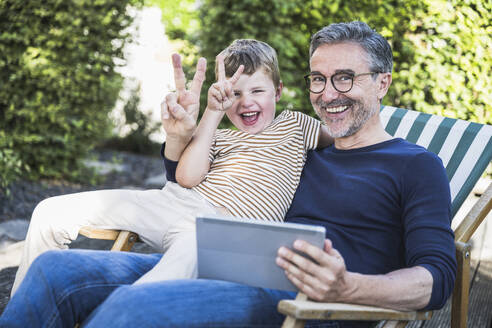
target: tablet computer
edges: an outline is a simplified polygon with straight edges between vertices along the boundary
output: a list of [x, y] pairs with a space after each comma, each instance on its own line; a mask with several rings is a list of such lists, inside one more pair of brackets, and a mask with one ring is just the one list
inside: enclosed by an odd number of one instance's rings
[[207, 216], [209, 217], [198, 217], [196, 222], [198, 270], [198, 278], [222, 280], [246, 284], [251, 286], [292, 291], [297, 291], [296, 287], [288, 280], [282, 268], [276, 265], [275, 260], [278, 250], [282, 245], [291, 249], [295, 239], [304, 240], [323, 249], [325, 237], [325, 227], [291, 223], [277, 223], [251, 219], [242, 219]]

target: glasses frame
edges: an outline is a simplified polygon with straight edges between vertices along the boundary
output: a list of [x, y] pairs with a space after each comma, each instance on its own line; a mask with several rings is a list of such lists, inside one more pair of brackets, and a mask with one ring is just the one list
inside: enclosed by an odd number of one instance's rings
[[[350, 73], [343, 72], [339, 72], [334, 74], [330, 76], [330, 80], [333, 87], [337, 92], [341, 93], [345, 93], [350, 92], [353, 87], [353, 83], [355, 78], [360, 76], [369, 75], [379, 74], [383, 72], [371, 72], [356, 74], [355, 75]], [[326, 88], [326, 86], [328, 78], [324, 75], [320, 73], [310, 73], [304, 76], [304, 77], [307, 89], [312, 93], [316, 94], [320, 94], [323, 93]], [[334, 79], [337, 75], [342, 75], [342, 74], [351, 76], [351, 84], [349, 89], [345, 91], [341, 91], [335, 86]], [[309, 77], [313, 75], [320, 76], [321, 76], [325, 79], [325, 83], [324, 86], [322, 90], [317, 92], [312, 91], [310, 87], [311, 85]]]

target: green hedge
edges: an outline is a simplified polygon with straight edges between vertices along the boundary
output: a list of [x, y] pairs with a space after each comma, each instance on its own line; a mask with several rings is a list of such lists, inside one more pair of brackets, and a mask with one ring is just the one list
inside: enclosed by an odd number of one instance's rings
[[99, 140], [108, 134], [110, 126], [108, 114], [116, 101], [123, 79], [115, 70], [117, 59], [123, 60], [123, 47], [129, 36], [126, 29], [133, 19], [128, 10], [128, 5], [138, 1], [126, 0], [48, 0], [42, 1], [0, 0], [0, 167], [2, 180], [0, 187], [4, 187], [11, 181], [20, 176], [33, 179], [46, 178], [75, 178], [80, 177], [82, 167], [80, 161]]
[[393, 84], [384, 102], [391, 105], [484, 123], [492, 123], [491, 97], [492, 93], [491, 72], [492, 58], [490, 50], [492, 29], [490, 25], [492, 8], [491, 1], [471, 0], [399, 0], [389, 1], [367, 0], [333, 0], [329, 1], [313, 0], [244, 0], [240, 1], [226, 0], [202, 0], [197, 11], [195, 0], [184, 0], [177, 4], [172, 0], [154, 0], [163, 10], [163, 18], [168, 36], [175, 39], [185, 39], [184, 49], [190, 64], [201, 54], [208, 58], [209, 68], [204, 88], [208, 88], [214, 78], [213, 69], [215, 55], [236, 38], [254, 38], [269, 42], [278, 52], [282, 79], [286, 88], [279, 109], [291, 107], [315, 115], [307, 96], [302, 76], [308, 72], [308, 52], [310, 36], [322, 27], [334, 22], [361, 20], [366, 22], [387, 38], [392, 45], [394, 54]]

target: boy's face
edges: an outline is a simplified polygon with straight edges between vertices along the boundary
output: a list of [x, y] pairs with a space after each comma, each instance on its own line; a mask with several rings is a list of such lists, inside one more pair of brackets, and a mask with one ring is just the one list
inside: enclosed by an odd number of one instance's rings
[[232, 106], [226, 113], [231, 122], [240, 130], [252, 134], [256, 134], [260, 133], [274, 120], [276, 103], [280, 98], [282, 87], [281, 83], [276, 90], [270, 75], [261, 68], [251, 75], [242, 74], [233, 87], [234, 95], [237, 97]]

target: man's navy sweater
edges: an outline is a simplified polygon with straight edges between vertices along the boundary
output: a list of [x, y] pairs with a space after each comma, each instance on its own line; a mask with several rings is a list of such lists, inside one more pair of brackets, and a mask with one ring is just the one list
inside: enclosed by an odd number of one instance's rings
[[450, 227], [450, 200], [449, 183], [441, 161], [437, 156], [421, 147], [400, 139], [393, 139], [379, 144], [352, 150], [339, 150], [332, 146], [309, 153], [296, 193], [285, 221], [326, 226], [327, 237], [344, 258], [348, 270], [365, 274], [383, 274], [406, 267], [421, 266], [429, 270], [433, 278], [432, 298], [425, 309], [435, 309], [443, 306], [453, 289], [456, 269], [454, 235]]

